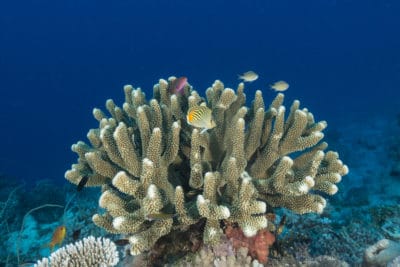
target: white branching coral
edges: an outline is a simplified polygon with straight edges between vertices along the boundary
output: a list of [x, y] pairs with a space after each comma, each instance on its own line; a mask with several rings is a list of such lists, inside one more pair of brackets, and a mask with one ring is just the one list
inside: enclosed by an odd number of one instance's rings
[[69, 244], [57, 250], [51, 254], [49, 258], [44, 258], [36, 263], [33, 267], [76, 267], [74, 266], [89, 267], [98, 266], [107, 267], [116, 266], [119, 261], [119, 256], [115, 244], [110, 239], [104, 238], [97, 238], [90, 236], [73, 244]]

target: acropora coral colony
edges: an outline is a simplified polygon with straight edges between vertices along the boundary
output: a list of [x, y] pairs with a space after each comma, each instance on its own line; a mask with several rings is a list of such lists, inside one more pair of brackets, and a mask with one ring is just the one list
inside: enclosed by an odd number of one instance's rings
[[[236, 92], [217, 80], [206, 92], [206, 98], [201, 97], [188, 83], [181, 94], [171, 93], [169, 86], [176, 78], [171, 76], [168, 81], [160, 79], [153, 89], [153, 99], [147, 100], [142, 90], [128, 85], [124, 87], [125, 101], [120, 108], [111, 100], [107, 100], [106, 107], [110, 116], [95, 107], [92, 114], [99, 123], [99, 128], [89, 130], [87, 136], [90, 145], [80, 141], [72, 146], [72, 150], [80, 157], [64, 175], [72, 184], [78, 184], [84, 177], [89, 178], [85, 186], [102, 186], [102, 193], [98, 204], [105, 212], [93, 216], [94, 223], [111, 233], [128, 235], [132, 254], [136, 255], [150, 249], [159, 238], [177, 229], [184, 229], [202, 219], [206, 221], [203, 234], [203, 242], [210, 244], [218, 242], [222, 232], [220, 221], [238, 224], [246, 237], [255, 236], [258, 230], [265, 229], [268, 223], [265, 213], [279, 206], [300, 214], [312, 212], [321, 213], [326, 205], [326, 201], [320, 192], [331, 195], [339, 191], [336, 185], [348, 171], [336, 152], [326, 151], [327, 143], [321, 141], [324, 136], [322, 132], [328, 124], [324, 121], [315, 122], [313, 114], [305, 108], [300, 109], [300, 101], [294, 101], [287, 116], [283, 105], [284, 95], [280, 92], [267, 108], [260, 90], [256, 91], [251, 106], [247, 108], [243, 82], [239, 84]], [[186, 112], [197, 105], [205, 105], [212, 110], [212, 115], [217, 127], [206, 131], [189, 125], [186, 121]], [[158, 214], [171, 215], [154, 217]]]

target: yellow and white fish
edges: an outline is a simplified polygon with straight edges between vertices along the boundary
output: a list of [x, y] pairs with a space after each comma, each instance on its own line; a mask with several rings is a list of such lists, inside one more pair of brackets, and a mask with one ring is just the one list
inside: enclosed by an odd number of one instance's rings
[[195, 127], [202, 128], [204, 129], [200, 132], [203, 133], [209, 129], [215, 128], [216, 124], [212, 116], [212, 110], [205, 106], [197, 106], [190, 109], [189, 110], [186, 117], [187, 117], [187, 122], [190, 126], [191, 125]]
[[238, 75], [239, 79], [241, 79], [246, 82], [252, 82], [258, 79], [258, 74], [252, 71], [248, 71], [242, 74], [243, 75]]
[[282, 92], [287, 90], [289, 88], [289, 84], [287, 82], [283, 81], [278, 81], [274, 83], [275, 84], [270, 85], [271, 89], [275, 90], [276, 91]]

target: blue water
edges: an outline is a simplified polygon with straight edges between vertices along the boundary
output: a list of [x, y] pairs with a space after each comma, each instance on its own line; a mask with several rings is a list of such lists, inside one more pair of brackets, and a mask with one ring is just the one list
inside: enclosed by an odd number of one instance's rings
[[203, 91], [216, 79], [221, 79], [227, 86], [236, 87], [238, 74], [251, 69], [259, 73], [260, 79], [248, 86], [249, 90], [265, 89], [266, 100], [269, 93], [268, 84], [281, 78], [292, 85], [286, 97], [299, 99], [320, 118], [334, 123], [342, 116], [354, 113], [380, 112], [394, 109], [399, 102], [400, 66], [399, 1], [352, 1], [348, 0], [280, 1], [189, 1], [45, 1], [1, 1], [0, 6], [0, 95], [1, 142], [0, 172], [20, 178], [29, 179], [51, 178], [63, 181], [64, 172], [76, 158], [70, 150], [70, 145], [80, 139], [84, 140], [88, 129], [97, 126], [91, 115], [92, 107], [103, 107], [106, 99], [111, 98], [120, 104], [122, 100], [122, 86], [128, 83], [141, 87], [151, 95], [153, 85], [162, 77], [185, 75], [198, 91]]
[[[314, 114], [316, 121], [327, 120], [326, 139], [351, 170], [339, 185], [339, 193], [328, 199], [329, 204], [324, 214], [301, 217], [293, 214], [289, 217], [287, 229], [294, 229], [314, 238], [311, 246], [303, 250], [315, 256], [324, 254], [336, 256], [352, 264], [361, 262], [364, 249], [386, 236], [382, 229], [383, 222], [399, 222], [400, 178], [400, 1], [396, 0], [240, 0], [166, 1], [102, 0], [24, 0], [0, 2], [0, 252], [0, 264], [16, 264], [15, 245], [21, 224], [26, 229], [21, 239], [21, 263], [49, 255], [49, 250], [40, 250], [60, 223], [60, 217], [67, 215], [68, 233], [64, 244], [72, 241], [72, 231], [81, 227], [86, 231], [82, 235], [106, 235], [91, 223], [91, 216], [96, 213], [99, 190], [86, 188], [70, 204], [71, 209], [63, 214], [58, 206], [37, 211], [22, 224], [23, 217], [29, 209], [47, 203], [64, 205], [77, 190], [64, 179], [64, 174], [78, 158], [70, 146], [80, 140], [87, 142], [86, 135], [89, 129], [99, 127], [92, 115], [93, 107], [104, 109], [105, 100], [112, 98], [119, 106], [124, 101], [123, 86], [127, 84], [142, 88], [150, 99], [154, 86], [160, 78], [166, 79], [170, 76], [187, 76], [190, 84], [201, 94], [218, 78], [227, 86], [235, 89], [239, 81], [237, 75], [252, 69], [259, 74], [259, 80], [246, 84], [246, 94], [250, 102], [256, 89], [262, 89], [266, 106], [277, 95], [268, 86], [278, 80], [286, 80], [291, 86], [285, 93], [285, 106], [297, 99]], [[351, 242], [343, 242], [343, 236], [349, 238]]]

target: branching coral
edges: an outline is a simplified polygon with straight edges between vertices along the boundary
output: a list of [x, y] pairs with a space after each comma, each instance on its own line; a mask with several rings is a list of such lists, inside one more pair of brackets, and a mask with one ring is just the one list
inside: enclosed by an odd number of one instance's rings
[[[333, 195], [339, 190], [336, 185], [348, 171], [346, 166], [340, 161], [336, 152], [324, 151], [327, 147], [326, 142], [320, 142], [323, 137], [322, 131], [327, 125], [325, 121], [315, 122], [313, 115], [306, 108], [300, 109], [300, 101], [294, 101], [288, 115], [283, 105], [284, 95], [279, 93], [269, 106], [265, 106], [261, 91], [256, 91], [251, 107], [247, 107], [243, 83], [239, 84], [237, 91], [224, 87], [223, 82], [217, 81], [206, 91], [206, 99], [200, 96], [190, 85], [186, 85], [183, 94], [170, 94], [167, 87], [176, 79], [172, 77], [167, 81], [162, 79], [153, 87], [153, 98], [148, 101], [140, 88], [135, 89], [131, 86], [124, 86], [125, 102], [120, 108], [111, 100], [107, 100], [106, 107], [111, 116], [96, 108], [92, 114], [99, 122], [99, 127], [88, 132], [89, 145], [81, 141], [71, 147], [80, 158], [64, 176], [71, 182], [77, 185], [83, 177], [89, 176], [87, 186], [101, 186], [103, 192], [99, 200], [99, 206], [105, 209], [105, 213], [93, 215], [93, 222], [112, 233], [130, 234], [131, 252], [137, 254], [150, 249], [159, 238], [169, 233], [172, 228], [186, 227], [205, 217], [206, 221], [203, 237], [206, 243], [217, 243], [221, 233], [220, 223], [222, 219], [238, 224], [246, 236], [253, 236], [267, 225], [267, 219], [263, 215], [268, 208], [285, 207], [297, 213], [317, 212], [321, 214], [327, 202], [318, 192]], [[199, 105], [207, 105], [211, 110], [217, 127], [204, 132], [186, 123], [185, 116], [188, 109]], [[152, 219], [154, 214], [172, 214], [158, 219]]]
[[44, 258], [36, 263], [34, 266], [37, 267], [64, 266], [102, 266], [106, 267], [111, 266], [115, 266], [119, 261], [119, 256], [115, 244], [110, 240], [106, 238], [97, 238], [90, 236], [78, 242], [64, 246], [51, 254], [49, 258]]

